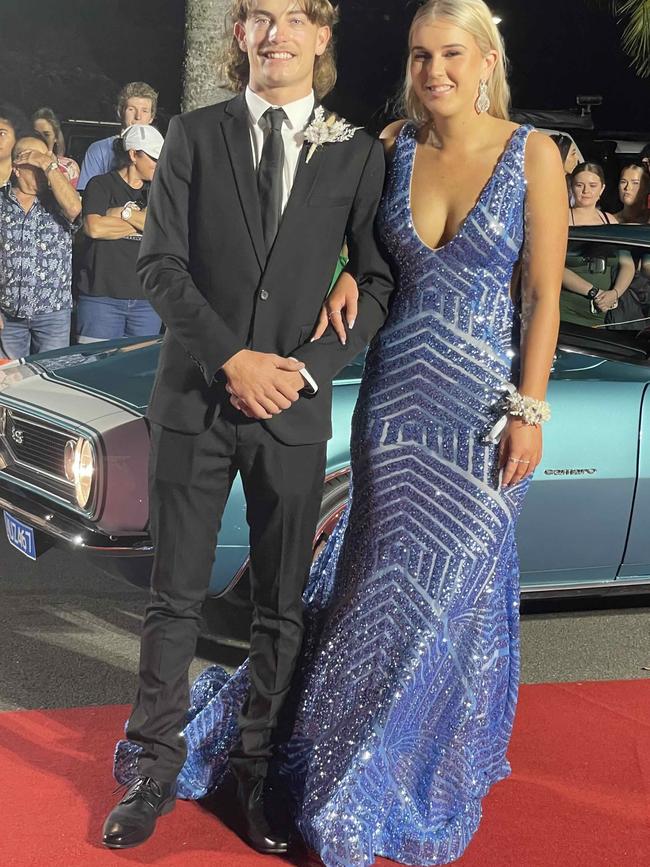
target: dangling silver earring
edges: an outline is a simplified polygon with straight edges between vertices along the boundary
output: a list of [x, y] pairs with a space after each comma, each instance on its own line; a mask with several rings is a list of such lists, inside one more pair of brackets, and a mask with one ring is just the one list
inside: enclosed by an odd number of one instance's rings
[[475, 108], [478, 115], [488, 112], [490, 107], [490, 100], [488, 94], [488, 88], [487, 81], [483, 80], [480, 80], [479, 85], [479, 92], [478, 97], [475, 103]]

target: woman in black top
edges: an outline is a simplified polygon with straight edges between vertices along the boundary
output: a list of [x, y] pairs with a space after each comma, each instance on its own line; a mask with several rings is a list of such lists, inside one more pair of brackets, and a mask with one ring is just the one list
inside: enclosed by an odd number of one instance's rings
[[615, 216], [602, 210], [599, 205], [602, 196], [605, 190], [605, 176], [602, 168], [598, 163], [588, 162], [578, 163], [571, 174], [571, 190], [573, 194], [575, 205], [569, 209], [571, 226], [587, 226], [614, 223], [618, 222]]
[[151, 125], [132, 125], [114, 143], [118, 169], [91, 179], [85, 189], [83, 199], [84, 228], [89, 240], [80, 279], [77, 312], [77, 338], [79, 343], [133, 336], [157, 335], [160, 331], [161, 321], [143, 294], [136, 271], [136, 264], [147, 213], [147, 195], [163, 142], [161, 134]]
[[[574, 241], [570, 237], [560, 300], [561, 321], [592, 327], [603, 326], [632, 281], [635, 270], [633, 259], [626, 249], [614, 250], [607, 247], [598, 247], [590, 242]], [[569, 208], [570, 226], [594, 226], [617, 223], [617, 217], [600, 209], [599, 202], [605, 190], [605, 178], [601, 165], [587, 161], [576, 166], [571, 176], [572, 191], [575, 197], [575, 206]]]

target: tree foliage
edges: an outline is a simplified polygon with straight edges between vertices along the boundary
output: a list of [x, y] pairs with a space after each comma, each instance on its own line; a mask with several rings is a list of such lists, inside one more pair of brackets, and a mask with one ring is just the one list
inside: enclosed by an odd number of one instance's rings
[[594, 5], [609, 8], [623, 28], [622, 39], [622, 47], [631, 60], [632, 66], [640, 77], [646, 78], [650, 76], [650, 0], [589, 0]]

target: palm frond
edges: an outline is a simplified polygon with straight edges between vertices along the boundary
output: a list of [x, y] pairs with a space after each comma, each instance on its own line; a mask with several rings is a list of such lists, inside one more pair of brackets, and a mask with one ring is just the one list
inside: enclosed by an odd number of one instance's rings
[[650, 0], [619, 0], [615, 5], [617, 18], [623, 25], [622, 47], [632, 61], [633, 66], [638, 74], [644, 78], [650, 77]]

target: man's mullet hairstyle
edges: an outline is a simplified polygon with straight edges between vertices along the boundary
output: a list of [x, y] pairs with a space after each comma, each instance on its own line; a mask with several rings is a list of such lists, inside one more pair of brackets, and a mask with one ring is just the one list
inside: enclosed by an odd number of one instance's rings
[[[237, 92], [242, 92], [248, 84], [250, 75], [249, 63], [247, 54], [241, 50], [233, 32], [234, 24], [238, 21], [244, 24], [253, 10], [259, 6], [259, 0], [233, 0], [226, 25], [226, 39], [222, 66], [224, 75], [231, 88]], [[335, 40], [331, 39], [324, 53], [315, 59], [313, 87], [317, 99], [321, 100], [334, 88], [337, 76], [334, 45]], [[296, 0], [296, 7], [301, 9], [313, 23], [320, 27], [327, 26], [333, 31], [338, 19], [337, 11], [328, 0]]]

